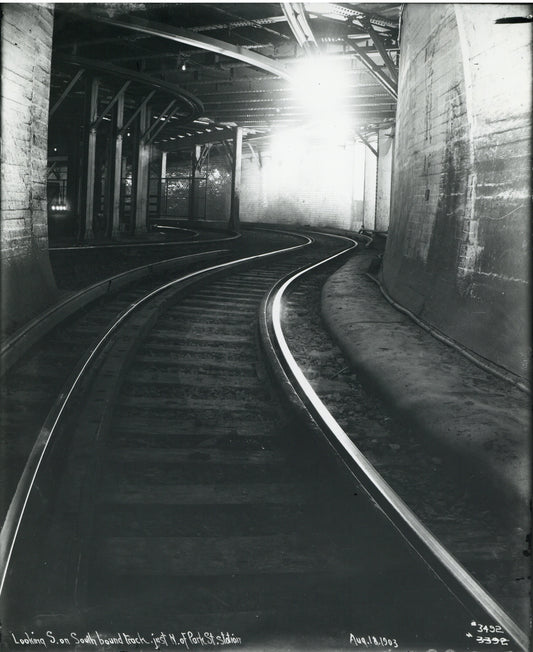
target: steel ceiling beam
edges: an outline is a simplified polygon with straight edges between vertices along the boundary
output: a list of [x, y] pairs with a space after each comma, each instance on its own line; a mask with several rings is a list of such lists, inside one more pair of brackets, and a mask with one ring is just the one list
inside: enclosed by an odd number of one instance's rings
[[124, 16], [120, 18], [112, 18], [95, 14], [85, 10], [80, 10], [75, 12], [77, 16], [129, 30], [156, 37], [163, 38], [197, 48], [210, 51], [225, 56], [242, 61], [249, 65], [266, 71], [272, 74], [290, 80], [290, 74], [286, 67], [269, 58], [251, 51], [241, 46], [236, 46], [232, 44], [187, 30], [156, 22], [129, 16]]
[[[336, 15], [340, 18], [349, 19], [359, 19], [367, 16], [367, 13], [359, 9], [353, 9], [334, 3], [327, 3], [324, 5], [314, 6], [313, 3], [307, 3], [309, 12], [319, 15], [325, 14]], [[395, 29], [399, 28], [397, 22], [383, 17], [379, 17], [372, 14], [368, 16], [374, 25]]]
[[377, 151], [372, 145], [366, 137], [361, 133], [359, 133], [358, 136], [360, 139], [369, 149], [376, 157], [378, 156], [378, 152]]
[[190, 136], [176, 137], [172, 144], [167, 146], [169, 151], [188, 149], [196, 145], [214, 143], [224, 141], [233, 137], [234, 131], [234, 127], [226, 127], [218, 130], [214, 128], [211, 132], [204, 132]]
[[[238, 116], [244, 113], [251, 115], [254, 114], [259, 115], [268, 113], [277, 114], [286, 114], [287, 111], [293, 111], [307, 116], [308, 112], [297, 104], [293, 104], [284, 107], [282, 110], [278, 110], [276, 106], [250, 107], [243, 106], [239, 107], [225, 107], [219, 110], [213, 108], [212, 112], [218, 116]], [[372, 107], [395, 111], [395, 105], [390, 102], [354, 102], [345, 106], [345, 111], [353, 111], [362, 108], [367, 108]]]
[[312, 30], [307, 20], [307, 15], [303, 3], [289, 2], [283, 2], [281, 5], [283, 12], [292, 31], [298, 43], [307, 54], [314, 54], [319, 52], [318, 45]]
[[167, 118], [159, 121], [159, 125], [155, 128], [147, 142], [147, 144], [153, 143], [163, 129], [169, 124], [171, 120], [174, 116], [179, 110], [179, 106], [175, 106], [170, 112], [167, 116]]
[[[244, 106], [249, 107], [254, 110], [259, 110], [263, 107], [268, 106], [281, 109], [286, 108], [287, 104], [295, 106], [301, 106], [301, 103], [297, 102], [291, 94], [285, 97], [255, 99], [257, 98], [227, 98], [220, 94], [225, 99], [217, 100], [212, 100], [205, 102], [206, 111], [215, 108], [225, 106], [229, 106], [237, 108]], [[360, 94], [346, 95], [341, 98], [343, 103], [348, 105], [373, 103], [374, 104], [388, 104], [392, 103], [390, 95], [386, 93], [378, 94]]]
[[[255, 25], [261, 26], [283, 22], [287, 22], [286, 16], [276, 16], [278, 17], [260, 18], [249, 20], [243, 19], [230, 22], [212, 24], [203, 26], [198, 26], [190, 28], [190, 31], [197, 32], [213, 31], [217, 30], [238, 28], [243, 27], [251, 27]], [[279, 35], [276, 31], [275, 33]]]
[[173, 109], [176, 103], [176, 99], [170, 101], [168, 105], [163, 109], [159, 117], [155, 119], [155, 120], [151, 125], [149, 116], [148, 118], [148, 125], [146, 129], [139, 138], [144, 141], [160, 122], [165, 122], [164, 115]]
[[152, 90], [142, 101], [134, 111], [130, 117], [120, 130], [118, 135], [123, 136], [124, 134], [135, 119], [148, 103], [153, 96], [155, 95], [156, 91]]
[[57, 55], [57, 60], [65, 63], [79, 66], [87, 69], [96, 70], [104, 74], [116, 77], [122, 77], [134, 82], [154, 88], [152, 95], [158, 90], [165, 92], [175, 97], [180, 103], [186, 112], [183, 118], [184, 122], [190, 121], [196, 119], [205, 111], [202, 102], [195, 95], [175, 84], [126, 68], [119, 67], [104, 61], [84, 58], [67, 55]]
[[368, 70], [380, 83], [395, 100], [397, 100], [397, 85], [395, 81], [389, 78], [377, 64], [358, 46], [347, 38], [346, 41], [355, 52], [359, 59]]
[[49, 120], [66, 98], [74, 86], [84, 73], [86, 71], [82, 68], [78, 70], [74, 76], [67, 85], [65, 89], [55, 103], [51, 108], [49, 112]]
[[387, 67], [392, 78], [397, 83], [398, 81], [398, 70], [389, 53], [386, 48], [382, 35], [375, 31], [368, 19], [363, 19], [359, 22], [368, 30], [369, 35]]
[[[273, 34], [282, 39], [291, 41], [289, 37], [284, 34], [266, 27], [264, 22], [260, 22], [253, 19], [246, 19], [241, 16], [232, 13], [223, 8], [216, 5], [217, 4], [212, 4], [210, 8], [220, 13], [222, 13], [241, 22], [245, 22], [245, 25], [239, 25], [239, 27], [253, 27], [261, 29], [269, 33]], [[232, 25], [230, 29], [238, 27], [236, 25]]]
[[114, 106], [121, 96], [123, 97], [125, 92], [132, 81], [127, 80], [122, 86], [119, 91], [115, 94], [107, 105], [102, 112], [90, 126], [91, 129], [96, 129], [104, 118]]
[[[221, 122], [228, 121], [231, 117], [237, 124], [242, 124], [244, 120], [249, 120], [260, 121], [284, 118], [298, 118], [304, 121], [308, 121], [313, 118], [307, 114], [292, 110], [282, 113], [267, 111], [260, 113], [249, 113], [244, 111], [239, 113], [225, 113], [217, 114], [217, 119]], [[346, 111], [346, 115], [353, 119], [364, 115], [366, 117], [372, 115], [381, 116], [387, 116], [394, 117], [395, 113], [394, 108], [386, 107], [374, 107], [364, 106], [352, 108], [350, 111]]]

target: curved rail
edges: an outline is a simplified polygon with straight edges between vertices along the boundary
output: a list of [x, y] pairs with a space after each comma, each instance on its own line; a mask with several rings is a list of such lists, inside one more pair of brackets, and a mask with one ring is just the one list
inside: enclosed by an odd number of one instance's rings
[[[345, 250], [288, 276], [275, 286], [264, 301], [261, 310], [261, 332], [278, 359], [283, 374], [288, 382], [336, 452], [342, 459], [349, 471], [363, 486], [371, 498], [375, 501], [410, 544], [442, 579], [442, 571], [479, 607], [503, 627], [524, 652], [528, 650], [528, 637], [504, 610], [450, 553], [446, 550], [435, 536], [430, 532], [377, 471], [345, 432], [316, 393], [295, 360], [286, 341], [281, 323], [282, 303], [284, 294], [292, 283], [307, 273], [351, 251], [356, 245], [352, 239], [352, 244]], [[435, 561], [440, 571], [435, 569]]]
[[100, 339], [90, 350], [81, 362], [48, 416], [28, 458], [17, 487], [0, 534], [0, 598], [3, 591], [11, 557], [28, 502], [40, 468], [46, 453], [55, 436], [60, 422], [73, 397], [92, 366], [121, 325], [139, 308], [165, 291], [205, 277], [210, 274], [246, 264], [250, 262], [295, 251], [312, 244], [313, 239], [298, 233], [289, 233], [302, 239], [304, 243], [211, 266], [192, 272], [160, 286], [132, 304], [117, 318]]
[[201, 232], [190, 229], [179, 227], [167, 225], [162, 225], [154, 223], [153, 228], [164, 232], [165, 230], [178, 232], [182, 232], [192, 238], [197, 238]]
[[212, 252], [205, 252], [172, 258], [134, 268], [105, 279], [90, 286], [70, 296], [56, 304], [34, 319], [18, 331], [4, 343], [0, 351], [0, 375], [4, 374], [30, 347], [61, 321], [65, 319], [94, 300], [122, 287], [133, 281], [148, 275], [158, 270], [164, 270], [182, 264], [188, 264], [196, 261], [219, 256], [228, 253], [228, 250], [216, 250]]
[[243, 236], [239, 233], [230, 232], [229, 236], [221, 238], [214, 238], [203, 240], [191, 240], [171, 241], [149, 242], [109, 243], [95, 244], [89, 245], [83, 244], [61, 247], [49, 247], [49, 251], [76, 251], [111, 248], [151, 247], [162, 246], [173, 246], [202, 244], [211, 244], [239, 239]]

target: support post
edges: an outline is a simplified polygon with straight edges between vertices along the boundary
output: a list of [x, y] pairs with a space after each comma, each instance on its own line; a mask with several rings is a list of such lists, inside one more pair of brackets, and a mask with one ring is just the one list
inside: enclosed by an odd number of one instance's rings
[[[157, 211], [160, 219], [162, 214], [163, 198], [163, 192], [166, 198], [166, 181], [167, 159], [167, 152], [162, 150], [161, 154], [160, 167], [160, 171], [158, 189], [158, 204]], [[164, 203], [166, 213], [166, 200]]]
[[164, 152], [161, 152], [161, 166], [160, 170], [161, 174], [160, 175], [162, 180], [166, 179], [167, 161], [167, 157], [168, 153], [166, 151], [162, 151]]
[[241, 176], [242, 150], [242, 127], [236, 127], [234, 132], [233, 147], [231, 196], [230, 215], [228, 226], [229, 229], [238, 232], [240, 228], [240, 198]]
[[139, 114], [139, 132], [140, 136], [138, 142], [136, 176], [137, 178], [135, 186], [135, 224], [134, 231], [136, 234], [145, 233], [147, 229], [148, 186], [149, 159], [150, 157], [150, 146], [146, 144], [145, 140], [142, 136], [147, 129], [149, 113], [148, 107], [145, 103]]
[[377, 187], [376, 210], [376, 231], [384, 232], [388, 231], [390, 218], [390, 213], [392, 182], [393, 150], [394, 150], [394, 129], [391, 127], [383, 128], [378, 131], [378, 148], [377, 171]]
[[363, 228], [370, 230], [375, 230], [376, 226], [376, 209], [377, 187], [377, 157], [375, 153], [375, 147], [369, 140], [369, 145], [371, 145], [372, 151], [369, 147], [365, 147], [364, 185], [363, 210]]
[[[79, 225], [80, 215], [80, 195], [79, 191], [80, 173], [80, 129], [79, 124], [69, 128], [68, 151], [67, 191], [67, 202], [71, 213], [75, 218], [74, 223]], [[73, 229], [72, 236], [77, 235]]]
[[85, 155], [83, 199], [83, 208], [81, 217], [84, 224], [84, 239], [93, 239], [94, 235], [93, 229], [94, 207], [95, 174], [96, 154], [96, 141], [97, 133], [96, 129], [91, 127], [97, 117], [98, 102], [99, 80], [94, 77], [88, 84], [88, 101], [85, 124], [86, 133], [85, 138]]
[[188, 216], [189, 220], [195, 220], [196, 196], [196, 174], [201, 153], [201, 145], [196, 145], [191, 153], [191, 174], [189, 192], [189, 205]]
[[111, 209], [111, 237], [118, 237], [120, 228], [120, 197], [122, 177], [122, 156], [123, 138], [121, 131], [123, 125], [124, 109], [124, 92], [122, 92], [117, 101], [114, 113], [114, 157], [113, 157], [111, 174], [109, 175], [112, 186]]

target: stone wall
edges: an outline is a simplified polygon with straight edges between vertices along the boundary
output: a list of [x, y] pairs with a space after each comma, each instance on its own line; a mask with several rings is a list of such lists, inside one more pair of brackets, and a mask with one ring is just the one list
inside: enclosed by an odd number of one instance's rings
[[0, 198], [1, 258], [1, 325], [3, 334], [11, 332], [49, 305], [56, 297], [56, 289], [48, 258], [46, 179], [47, 175], [47, 143], [51, 55], [53, 24], [53, 12], [49, 5], [3, 4], [1, 8], [1, 138], [0, 161], [1, 177]]

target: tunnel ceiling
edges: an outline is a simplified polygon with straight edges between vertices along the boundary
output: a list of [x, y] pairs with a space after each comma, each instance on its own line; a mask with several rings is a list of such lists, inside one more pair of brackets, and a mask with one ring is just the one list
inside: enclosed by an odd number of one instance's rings
[[[245, 138], [258, 138], [274, 130], [302, 125], [311, 120], [310, 107], [294, 94], [295, 71], [302, 62], [310, 64], [311, 72], [318, 58], [325, 57], [330, 68], [340, 67], [345, 84], [338, 101], [356, 132], [363, 136], [378, 125], [394, 119], [397, 78], [399, 4], [251, 3], [186, 3], [158, 4], [111, 3], [107, 4], [56, 4], [50, 107], [54, 107], [50, 130], [60, 136], [64, 124], [82, 112], [90, 78], [95, 75], [100, 79], [99, 110], [103, 110], [125, 84], [126, 120], [149, 94], [151, 119], [159, 124], [153, 143], [168, 151], [185, 147], [195, 140], [209, 139], [213, 133], [234, 125], [243, 127]], [[321, 129], [336, 130], [336, 117], [333, 111], [330, 120], [321, 121]]]

